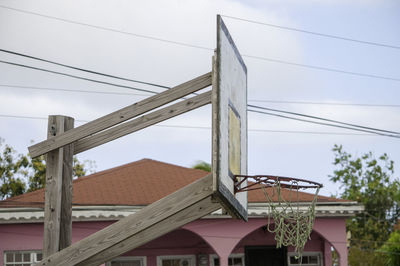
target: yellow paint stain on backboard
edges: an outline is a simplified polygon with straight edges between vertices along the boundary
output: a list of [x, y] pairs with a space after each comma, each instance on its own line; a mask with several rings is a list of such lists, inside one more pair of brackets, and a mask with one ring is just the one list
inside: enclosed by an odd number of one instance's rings
[[240, 123], [240, 119], [236, 112], [229, 105], [229, 175], [232, 177], [241, 173], [241, 143], [240, 128], [241, 130]]

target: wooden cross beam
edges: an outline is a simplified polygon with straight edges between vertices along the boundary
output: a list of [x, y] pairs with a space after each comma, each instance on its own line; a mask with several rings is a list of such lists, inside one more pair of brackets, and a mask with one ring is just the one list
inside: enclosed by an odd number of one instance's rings
[[211, 91], [210, 91], [169, 106], [163, 108], [130, 121], [124, 123], [101, 132], [77, 141], [74, 147], [74, 154], [77, 154], [113, 140], [163, 121], [200, 107], [205, 105], [211, 103]]
[[81, 126], [68, 131], [44, 141], [28, 147], [30, 154], [32, 158], [45, 154], [51, 151], [77, 141], [88, 136], [92, 135], [142, 114], [168, 103], [172, 102], [192, 93], [205, 88], [211, 85], [211, 72], [210, 72], [192, 80], [150, 97], [102, 117], [87, 123]]

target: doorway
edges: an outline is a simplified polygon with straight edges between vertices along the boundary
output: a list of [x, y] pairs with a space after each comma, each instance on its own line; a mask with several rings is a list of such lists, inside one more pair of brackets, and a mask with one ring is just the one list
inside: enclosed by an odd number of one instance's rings
[[286, 247], [281, 248], [277, 248], [274, 246], [245, 246], [245, 265], [248, 266], [287, 266], [287, 251]]

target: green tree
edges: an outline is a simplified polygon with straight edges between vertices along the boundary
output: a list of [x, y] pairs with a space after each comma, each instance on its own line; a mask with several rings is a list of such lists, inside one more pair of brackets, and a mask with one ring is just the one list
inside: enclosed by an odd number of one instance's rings
[[2, 148], [0, 154], [0, 199], [7, 197], [15, 196], [23, 193], [26, 189], [26, 185], [23, 179], [23, 173], [21, 173], [21, 169], [26, 167], [29, 163], [26, 157], [21, 155], [16, 155], [14, 149], [8, 145], [3, 144], [4, 140], [0, 138], [0, 148]]
[[335, 156], [334, 164], [337, 168], [330, 177], [332, 181], [340, 183], [342, 190], [341, 197], [345, 199], [357, 201], [363, 204], [365, 208], [364, 214], [357, 214], [354, 218], [348, 220], [346, 224], [347, 228], [351, 233], [351, 246], [349, 254], [349, 261], [350, 265], [361, 265], [360, 260], [368, 260], [366, 265], [384, 265], [382, 261], [382, 253], [375, 252], [383, 243], [387, 241], [399, 216], [400, 210], [399, 208], [400, 196], [399, 190], [400, 186], [399, 180], [394, 177], [394, 162], [385, 154], [376, 159], [370, 151], [360, 157], [356, 157], [344, 151], [342, 146], [335, 145], [333, 149]]
[[192, 166], [192, 168], [202, 170], [209, 172], [211, 172], [211, 164], [208, 163], [203, 161], [197, 161], [195, 165]]
[[400, 231], [396, 230], [397, 231], [392, 232], [387, 242], [383, 245], [379, 251], [383, 253], [386, 257], [386, 265], [391, 266], [396, 266], [400, 265]]
[[[28, 155], [16, 154], [16, 151], [12, 147], [6, 144], [3, 146], [4, 140], [0, 138], [0, 199], [16, 196], [28, 192], [43, 188], [45, 184], [46, 164], [43, 156], [32, 158]], [[86, 175], [87, 172], [94, 172], [95, 167], [94, 162], [87, 160], [81, 163], [75, 156], [73, 159], [73, 177], [75, 178]]]
[[[27, 177], [29, 186], [26, 192], [30, 192], [44, 187], [46, 180], [46, 163], [44, 159], [44, 156], [40, 156], [32, 159], [28, 154], [27, 158], [29, 162], [28, 167], [28, 171], [24, 175]], [[86, 159], [83, 163], [79, 161], [75, 155], [73, 158], [73, 178], [77, 178], [86, 175], [87, 172], [94, 173], [94, 162]]]

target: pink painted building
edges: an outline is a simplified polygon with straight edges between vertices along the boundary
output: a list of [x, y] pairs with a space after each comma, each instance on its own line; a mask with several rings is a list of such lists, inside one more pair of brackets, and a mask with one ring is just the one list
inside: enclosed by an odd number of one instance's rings
[[[106, 263], [113, 266], [230, 266], [299, 265], [292, 247], [277, 249], [274, 237], [266, 228], [267, 223], [266, 214], [267, 206], [262, 190], [249, 191], [249, 218], [248, 222], [233, 219], [219, 211], [186, 225]], [[136, 212], [147, 205], [206, 175], [204, 171], [181, 167], [152, 160], [146, 159], [87, 176], [74, 181], [73, 216], [73, 242], [78, 241], [122, 218]], [[43, 218], [44, 190], [39, 190], [0, 202], [0, 265], [28, 265], [41, 259], [41, 251], [43, 240]], [[316, 219], [310, 239], [305, 246], [302, 265], [332, 265], [332, 251], [334, 248], [339, 256], [340, 265], [347, 265], [347, 251], [345, 219], [363, 211], [362, 206], [355, 202], [351, 202], [328, 197], [320, 196], [316, 208]], [[306, 207], [314, 196], [306, 193], [301, 193], [299, 200]]]

